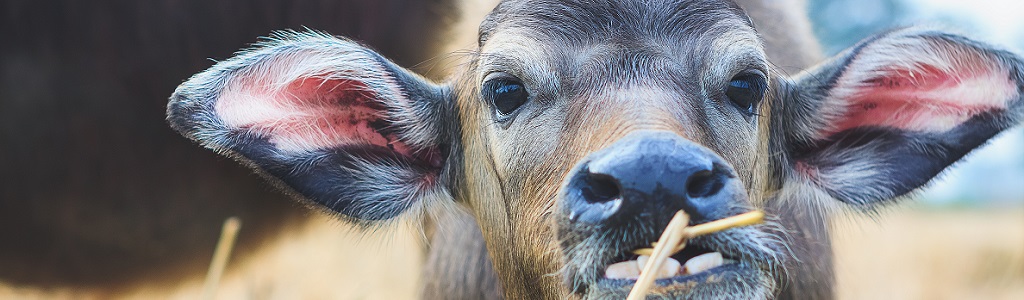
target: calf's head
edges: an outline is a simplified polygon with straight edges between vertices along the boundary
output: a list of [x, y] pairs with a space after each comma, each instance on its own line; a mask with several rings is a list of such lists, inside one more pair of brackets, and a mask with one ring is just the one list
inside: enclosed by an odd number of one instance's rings
[[[791, 238], [789, 224], [802, 224], [802, 218], [824, 218], [828, 207], [849, 206], [867, 210], [917, 189], [974, 148], [1022, 118], [1022, 62], [1017, 56], [956, 35], [923, 29], [902, 29], [878, 35], [793, 78], [774, 70], [748, 17], [731, 1], [505, 1], [481, 24], [479, 47], [450, 81], [439, 85], [399, 67], [356, 42], [317, 33], [281, 32], [189, 79], [178, 88], [168, 105], [168, 119], [174, 129], [210, 148], [246, 164], [307, 203], [334, 212], [344, 219], [368, 227], [462, 204], [476, 218], [506, 294], [518, 298], [581, 296], [597, 298], [625, 296], [633, 282], [632, 250], [654, 243], [675, 211], [685, 210], [693, 223], [703, 223], [755, 209], [767, 209], [774, 222], [764, 225], [730, 230], [691, 240], [686, 250], [672, 257], [678, 262], [716, 251], [725, 261], [688, 272], [671, 270], [655, 283], [654, 295], [681, 297], [769, 297], [785, 284], [787, 262], [800, 261], [802, 256], [831, 254], [791, 251], [813, 237]], [[778, 203], [796, 203], [803, 211], [778, 210]]]

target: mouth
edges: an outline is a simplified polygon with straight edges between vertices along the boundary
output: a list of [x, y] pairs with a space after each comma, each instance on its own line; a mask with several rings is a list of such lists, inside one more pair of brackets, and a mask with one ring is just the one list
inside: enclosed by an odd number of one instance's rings
[[[657, 271], [656, 278], [648, 296], [675, 298], [737, 298], [767, 298], [774, 287], [768, 271], [756, 262], [746, 261], [741, 257], [714, 251], [702, 245], [691, 245], [668, 258]], [[624, 298], [636, 282], [649, 256], [625, 253], [605, 268], [604, 276], [599, 278], [588, 293], [593, 298]]]
[[[778, 284], [778, 266], [781, 266], [780, 249], [768, 233], [750, 228], [737, 228], [690, 240], [687, 247], [669, 257], [656, 272], [655, 278], [647, 297], [675, 299], [679, 298], [698, 299], [742, 298], [747, 299], [770, 298]], [[613, 247], [622, 251], [599, 250], [585, 251], [601, 257], [590, 261], [590, 266], [567, 266], [569, 270], [576, 270], [574, 284], [576, 291], [587, 299], [624, 299], [633, 287], [649, 257], [645, 255], [635, 255], [632, 251], [651, 244], [645, 240], [627, 247]], [[578, 245], [575, 250], [583, 250]]]
[[[688, 276], [696, 278], [698, 274], [708, 271], [714, 272], [715, 268], [738, 263], [736, 259], [724, 257], [720, 252], [711, 251], [700, 247], [688, 247], [666, 259], [659, 269], [655, 270], [657, 279], [668, 279], [673, 278], [685, 280]], [[639, 278], [640, 274], [650, 257], [646, 255], [637, 255], [633, 254], [627, 259], [607, 266], [604, 273], [604, 279], [616, 280], [618, 279], [635, 281]]]

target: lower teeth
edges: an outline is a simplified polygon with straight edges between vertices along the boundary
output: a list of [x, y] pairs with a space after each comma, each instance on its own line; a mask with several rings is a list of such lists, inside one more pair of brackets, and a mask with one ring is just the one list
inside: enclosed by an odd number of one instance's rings
[[[686, 261], [686, 263], [681, 265], [678, 260], [668, 257], [659, 269], [656, 278], [667, 278], [679, 275], [690, 275], [699, 273], [722, 265], [725, 261], [720, 253], [716, 252], [710, 252], [693, 257]], [[649, 261], [649, 256], [640, 256], [635, 260], [631, 260], [617, 263], [610, 265], [606, 268], [605, 277], [612, 279], [637, 279], [646, 263]]]
[[687, 260], [684, 266], [684, 272], [687, 274], [695, 274], [723, 265], [723, 259], [721, 254], [717, 252], [711, 252], [709, 253], [702, 254]]

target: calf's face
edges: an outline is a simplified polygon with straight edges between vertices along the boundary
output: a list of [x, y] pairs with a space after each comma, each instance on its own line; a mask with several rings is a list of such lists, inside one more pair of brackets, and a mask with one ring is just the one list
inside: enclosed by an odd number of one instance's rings
[[[460, 115], [463, 126], [464, 168], [481, 172], [468, 177], [468, 198], [492, 249], [516, 249], [493, 254], [498, 270], [518, 270], [517, 276], [540, 279], [552, 289], [559, 286], [580, 294], [599, 295], [627, 292], [636, 276], [634, 249], [646, 247], [656, 240], [676, 210], [686, 210], [697, 224], [748, 211], [757, 206], [748, 199], [748, 190], [754, 190], [755, 164], [766, 157], [766, 131], [761, 129], [758, 115], [767, 94], [769, 66], [756, 33], [740, 10], [721, 1], [667, 8], [656, 4], [634, 3], [579, 4], [546, 2], [506, 3], [500, 5], [482, 25], [480, 49], [458, 83]], [[780, 260], [778, 239], [758, 228], [745, 228], [693, 240], [688, 251], [674, 257], [680, 264], [697, 255], [718, 251], [733, 263], [714, 272], [673, 278], [660, 293], [677, 294], [690, 290], [686, 283], [706, 283], [711, 275], [720, 283], [701, 284], [701, 289], [752, 288], [744, 291], [765, 295], [773, 291], [770, 271]], [[608, 266], [622, 262], [627, 266], [624, 274]]]
[[652, 291], [655, 296], [769, 298], [786, 280], [785, 266], [803, 255], [830, 255], [792, 251], [803, 239], [790, 239], [788, 224], [802, 223], [795, 216], [825, 217], [823, 211], [809, 208], [805, 214], [771, 210], [783, 201], [816, 208], [846, 205], [866, 209], [913, 191], [993, 135], [1021, 120], [1022, 63], [1015, 55], [954, 35], [922, 29], [897, 30], [871, 38], [821, 65], [790, 79], [772, 70], [751, 21], [731, 2], [719, 1], [505, 1], [481, 24], [479, 48], [450, 83], [438, 85], [404, 70], [357, 43], [317, 33], [280, 33], [188, 80], [177, 89], [168, 106], [168, 119], [174, 128], [203, 145], [247, 164], [299, 198], [359, 225], [374, 226], [401, 216], [454, 209], [459, 202], [475, 216], [508, 297], [557, 297], [622, 298], [632, 286], [637, 270], [632, 250], [654, 243], [675, 211], [686, 210], [693, 223], [703, 223], [755, 209], [768, 209], [772, 221], [765, 225], [734, 229], [694, 239], [673, 260], [681, 265], [698, 256], [722, 255], [723, 261], [697, 268], [667, 270]]

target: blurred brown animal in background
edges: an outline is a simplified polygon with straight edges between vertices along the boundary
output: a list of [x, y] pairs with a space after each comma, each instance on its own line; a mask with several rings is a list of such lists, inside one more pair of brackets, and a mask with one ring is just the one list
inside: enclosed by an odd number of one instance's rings
[[[242, 167], [194, 146], [167, 128], [164, 119], [166, 96], [184, 78], [210, 65], [210, 58], [222, 59], [271, 29], [313, 27], [356, 37], [405, 65], [420, 64], [444, 52], [445, 36], [459, 16], [454, 0], [421, 1], [390, 0], [370, 1], [102, 1], [96, 2], [11, 0], [0, 5], [0, 32], [5, 39], [0, 45], [0, 173], [0, 228], [4, 228], [0, 248], [0, 280], [21, 286], [79, 286], [83, 287], [124, 286], [166, 278], [172, 280], [204, 272], [223, 219], [238, 215], [245, 221], [239, 253], [244, 254], [273, 240], [282, 229], [307, 214]], [[422, 71], [429, 72], [432, 64], [424, 64]]]
[[[899, 29], [873, 36], [817, 66], [803, 69], [798, 60], [785, 62], [784, 47], [814, 43], [776, 44], [783, 35], [801, 37], [806, 27], [782, 27], [758, 16], [785, 16], [759, 10], [757, 3], [718, 1], [504, 1], [481, 23], [478, 49], [449, 82], [438, 84], [400, 67], [357, 42], [317, 32], [281, 31], [179, 85], [168, 105], [168, 122], [183, 135], [250, 167], [305, 203], [320, 207], [357, 226], [376, 227], [403, 218], [416, 220], [433, 215], [435, 243], [431, 245], [424, 296], [448, 298], [622, 298], [638, 275], [627, 268], [638, 259], [629, 252], [655, 241], [674, 211], [685, 210], [698, 224], [757, 208], [775, 217], [769, 225], [734, 229], [691, 240], [688, 249], [673, 256], [676, 265], [657, 282], [652, 295], [676, 298], [832, 298], [832, 255], [826, 223], [835, 209], [846, 207], [870, 211], [914, 191], [1000, 131], [1019, 123], [1024, 113], [1024, 64], [1016, 55], [958, 35], [924, 28]], [[725, 259], [695, 271], [689, 263], [710, 254]], [[776, 64], [805, 70], [792, 77]]]

